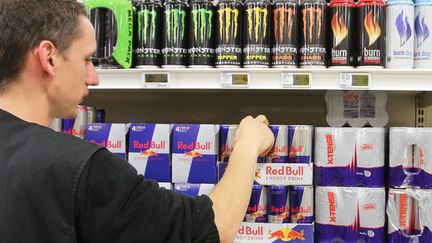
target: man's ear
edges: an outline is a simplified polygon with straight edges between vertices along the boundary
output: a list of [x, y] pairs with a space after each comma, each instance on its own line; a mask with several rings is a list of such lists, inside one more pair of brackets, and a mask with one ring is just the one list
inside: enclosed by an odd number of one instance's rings
[[38, 57], [40, 64], [42, 68], [48, 75], [53, 76], [54, 76], [54, 72], [56, 68], [58, 55], [58, 51], [57, 49], [52, 42], [47, 40], [44, 40], [40, 42], [40, 43], [34, 50], [34, 54]]

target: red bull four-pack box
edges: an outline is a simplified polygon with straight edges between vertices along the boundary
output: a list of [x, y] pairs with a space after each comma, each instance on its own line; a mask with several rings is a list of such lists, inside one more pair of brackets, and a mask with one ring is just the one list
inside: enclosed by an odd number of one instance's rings
[[213, 190], [215, 186], [215, 184], [201, 184], [181, 183], [176, 183], [174, 186], [174, 191], [188, 195], [194, 197], [194, 196], [209, 195]]
[[171, 127], [167, 124], [131, 124], [129, 136], [129, 163], [133, 165], [139, 174], [143, 174], [145, 179], [153, 179], [162, 182], [171, 182], [170, 159], [170, 143]]
[[218, 147], [219, 125], [189, 124], [173, 124], [172, 149], [172, 182], [177, 183], [207, 183], [214, 184], [217, 180], [217, 171]]
[[92, 124], [87, 124], [87, 131], [85, 137], [86, 140], [93, 143], [106, 148], [111, 152], [123, 159], [126, 159], [126, 142], [127, 124], [97, 123]]

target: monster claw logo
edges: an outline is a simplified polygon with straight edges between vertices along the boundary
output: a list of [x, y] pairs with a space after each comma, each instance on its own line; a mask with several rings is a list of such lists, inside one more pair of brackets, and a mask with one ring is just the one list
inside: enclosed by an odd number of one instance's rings
[[202, 8], [198, 9], [194, 9], [192, 12], [193, 16], [193, 25], [195, 41], [200, 43], [204, 43], [205, 39], [206, 29], [207, 27], [207, 31], [208, 39], [212, 38], [211, 37], [212, 31], [212, 25], [213, 11], [205, 9], [206, 8]]
[[[175, 45], [176, 43], [177, 45], [178, 41], [179, 22], [181, 19], [180, 38], [182, 39], [184, 38], [185, 22], [186, 15], [186, 11], [175, 8], [173, 9], [169, 9], [165, 11], [166, 13], [166, 21], [167, 29], [166, 29], [169, 43], [171, 40], [171, 26], [173, 29], [173, 39]], [[172, 22], [170, 21], [173, 20]]]
[[224, 21], [226, 22], [225, 27], [225, 41], [229, 43], [231, 23], [232, 16], [234, 19], [234, 34], [233, 38], [235, 39], [237, 38], [238, 28], [239, 9], [234, 9], [230, 7], [225, 7], [227, 8], [220, 9], [218, 10], [219, 18], [219, 35], [221, 40], [223, 40], [224, 28]]
[[269, 232], [269, 239], [275, 240], [272, 242], [287, 242], [295, 240], [298, 240], [305, 241], [304, 234], [304, 230], [302, 230], [299, 232], [293, 229], [287, 227], [283, 228], [274, 232], [273, 233], [270, 229]]
[[275, 39], [279, 40], [280, 43], [283, 43], [284, 39], [285, 18], [287, 13], [289, 22], [287, 34], [289, 40], [290, 39], [291, 41], [292, 36], [293, 22], [293, 18], [294, 10], [291, 8], [280, 7], [273, 10], [274, 14], [274, 27]]
[[[309, 44], [311, 44], [313, 40], [314, 27], [315, 23], [315, 18], [319, 19], [318, 20], [318, 23], [317, 38], [320, 38], [322, 25], [322, 20], [323, 10], [320, 8], [310, 7], [302, 10], [303, 18], [303, 33], [305, 40], [306, 38], [308, 33], [307, 33], [309, 30]], [[307, 24], [308, 17], [309, 15], [309, 24]]]
[[343, 16], [340, 16], [339, 18], [339, 14], [337, 11], [333, 16], [332, 18], [331, 25], [333, 32], [335, 44], [335, 46], [337, 46], [347, 37], [348, 33], [348, 32], [345, 22], [344, 24], [344, 20]]
[[424, 15], [421, 19], [420, 14], [416, 16], [414, 25], [415, 29], [416, 37], [416, 44], [417, 48], [421, 46], [428, 38], [430, 33], [428, 27], [425, 22], [425, 18]]
[[[265, 8], [255, 7], [246, 10], [248, 15], [248, 27], [249, 39], [252, 40], [253, 38], [253, 33], [255, 30], [255, 42], [258, 42], [260, 31], [261, 22], [263, 22], [263, 28], [264, 26], [263, 34], [262, 38], [266, 38], [267, 21], [268, 10]], [[253, 15], [255, 18], [255, 26], [253, 26]], [[261, 16], [261, 13], [263, 13], [263, 16]]]
[[407, 42], [411, 36], [412, 32], [410, 24], [408, 22], [408, 17], [404, 15], [404, 11], [402, 10], [400, 14], [397, 17], [395, 23], [397, 29], [400, 37], [400, 47], [407, 43]]
[[[156, 27], [156, 23], [157, 13], [153, 8], [152, 10], [146, 9], [142, 10], [144, 11], [139, 11], [138, 14], [138, 38], [141, 42], [142, 38], [143, 35], [144, 39], [144, 43], [147, 43], [148, 30], [149, 30], [150, 25], [149, 23], [151, 18], [152, 29], [151, 32], [151, 38], [155, 40]], [[142, 28], [142, 23], [144, 23], [144, 25]]]
[[364, 25], [369, 37], [369, 46], [373, 45], [381, 35], [381, 30], [377, 17], [372, 14], [372, 11], [370, 11], [366, 16], [364, 21]]

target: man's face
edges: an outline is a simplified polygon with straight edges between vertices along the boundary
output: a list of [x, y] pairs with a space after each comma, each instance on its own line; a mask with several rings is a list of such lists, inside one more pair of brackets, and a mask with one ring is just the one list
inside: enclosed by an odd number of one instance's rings
[[94, 86], [99, 84], [99, 79], [92, 63], [91, 58], [96, 48], [95, 33], [93, 27], [87, 17], [80, 15], [78, 27], [80, 31], [80, 35], [73, 40], [68, 50], [63, 55], [59, 57], [59, 61], [55, 71], [53, 82], [50, 83], [48, 90], [48, 94], [51, 110], [52, 117], [69, 118], [74, 118], [77, 114], [77, 106], [82, 102], [84, 97], [88, 95], [88, 86]]

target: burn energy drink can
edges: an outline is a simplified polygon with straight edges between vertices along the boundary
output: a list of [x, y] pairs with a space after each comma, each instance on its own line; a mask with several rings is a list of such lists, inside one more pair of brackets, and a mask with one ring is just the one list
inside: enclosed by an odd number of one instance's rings
[[241, 67], [242, 49], [242, 16], [241, 18], [242, 10], [242, 0], [220, 0], [217, 5], [217, 27], [216, 34], [217, 32], [216, 45], [216, 67]]
[[358, 21], [360, 28], [358, 51], [358, 55], [357, 61], [358, 67], [384, 67], [385, 51], [385, 4], [383, 0], [360, 0], [357, 5], [358, 9]]
[[296, 67], [298, 64], [298, 49], [299, 43], [298, 36], [298, 16], [299, 6], [297, 1], [293, 0], [274, 0], [273, 17], [273, 28], [272, 37], [273, 41], [272, 56], [272, 67], [278, 68], [291, 67]]
[[268, 221], [270, 223], [289, 223], [290, 209], [289, 186], [269, 186], [269, 193], [268, 204], [269, 208]]
[[331, 29], [330, 33], [332, 38], [329, 38], [331, 51], [329, 55], [329, 66], [354, 66], [355, 57], [354, 54], [354, 27], [355, 5], [353, 0], [332, 0], [329, 6]]
[[161, 66], [160, 65], [162, 35], [161, 29], [162, 25], [162, 3], [158, 0], [139, 0], [136, 6], [136, 15], [135, 19], [136, 33], [135, 41], [136, 43], [134, 51], [134, 56], [136, 68], [152, 68]]
[[162, 67], [185, 67], [187, 63], [187, 52], [188, 54], [187, 45], [187, 17], [188, 5], [186, 0], [169, 0], [164, 3], [163, 26], [164, 26], [163, 33], [162, 58]]
[[325, 0], [302, 0], [300, 7], [301, 16], [300, 25], [301, 40], [300, 59], [300, 67], [306, 67], [313, 66], [322, 67], [326, 67], [326, 25], [327, 27], [326, 19], [327, 5]]
[[432, 0], [417, 0], [415, 4], [415, 18], [414, 22], [415, 36], [415, 43], [414, 64], [415, 68], [432, 68], [432, 37], [430, 33], [432, 30]]
[[247, 210], [245, 218], [245, 222], [249, 222], [266, 223], [267, 221], [267, 204], [267, 187], [259, 185], [253, 185], [252, 190], [252, 192], [249, 204]]
[[312, 223], [314, 220], [314, 186], [291, 186], [290, 198], [291, 214], [290, 218], [292, 223]]
[[189, 63], [190, 67], [210, 67], [214, 66], [215, 48], [214, 49], [215, 41], [215, 7], [211, 1], [207, 0], [193, 0], [190, 7], [189, 20], [190, 27], [189, 28], [190, 33], [189, 36], [189, 42], [190, 44], [188, 52], [189, 52]]
[[284, 125], [271, 125], [270, 128], [275, 138], [275, 143], [271, 151], [267, 156], [267, 162], [270, 163], [287, 163], [288, 161], [288, 126]]
[[313, 133], [314, 129], [313, 126], [305, 125], [290, 125], [288, 133], [289, 135], [289, 140], [288, 144], [289, 148], [288, 163], [312, 163], [312, 153]]
[[243, 16], [245, 29], [244, 30], [244, 44], [243, 53], [244, 67], [270, 67], [270, 16], [271, 12], [269, 4], [269, 0], [247, 0], [244, 4], [244, 11]]
[[387, 19], [386, 22], [386, 68], [414, 68], [414, 4], [412, 0], [391, 0], [387, 2], [386, 15]]

